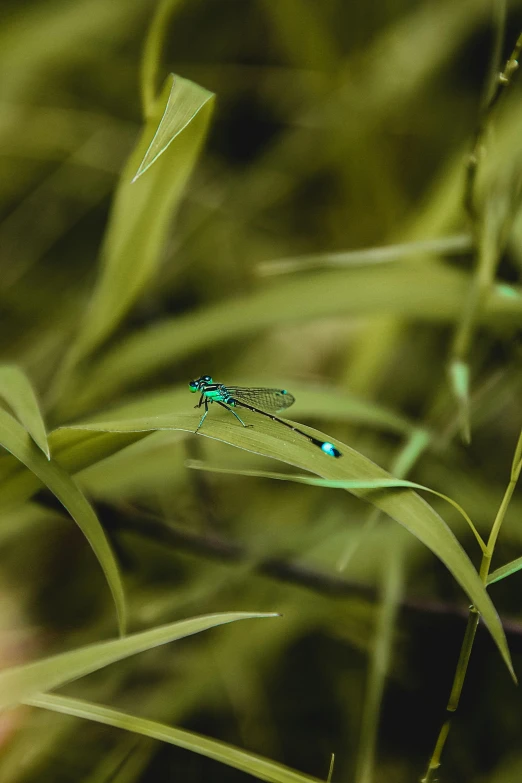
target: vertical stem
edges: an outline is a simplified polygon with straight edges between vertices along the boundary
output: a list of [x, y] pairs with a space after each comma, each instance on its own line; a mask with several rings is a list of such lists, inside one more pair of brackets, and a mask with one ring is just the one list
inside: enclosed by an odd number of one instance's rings
[[372, 783], [374, 778], [375, 750], [376, 746], [381, 702], [391, 654], [397, 611], [403, 588], [402, 566], [403, 556], [403, 543], [388, 553], [385, 568], [382, 605], [380, 609], [376, 628], [362, 719], [362, 723], [355, 777], [355, 783]]
[[141, 97], [143, 117], [146, 121], [152, 114], [157, 95], [157, 84], [159, 67], [165, 34], [170, 16], [180, 0], [160, 0], [150, 26], [145, 43], [140, 72], [140, 79]]
[[[467, 626], [462, 644], [450, 694], [446, 709], [446, 716], [439, 731], [438, 737], [424, 777], [421, 779], [421, 783], [434, 783], [436, 770], [440, 767], [441, 755], [450, 729], [452, 717], [458, 707], [480, 616], [476, 609], [472, 606], [469, 611]], [[482, 558], [479, 574], [482, 581], [486, 586], [492, 558], [498, 535], [522, 468], [522, 431], [520, 432], [512, 465], [510, 479], [491, 529], [486, 548]]]

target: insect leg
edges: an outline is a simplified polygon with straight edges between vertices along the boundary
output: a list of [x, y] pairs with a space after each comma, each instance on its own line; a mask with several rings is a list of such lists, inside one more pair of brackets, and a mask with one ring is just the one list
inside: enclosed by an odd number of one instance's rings
[[[205, 411], [202, 417], [196, 430], [195, 429], [195, 434], [198, 432], [202, 425], [208, 413], [208, 401], [206, 397], [204, 400]], [[202, 396], [202, 400], [200, 400], [199, 406], [195, 407], [200, 407], [203, 401], [203, 394]]]
[[235, 412], [231, 407], [220, 401], [216, 400], [217, 403], [222, 407], [231, 412], [242, 425], [242, 426], [246, 428], [254, 426], [245, 424], [242, 420]]

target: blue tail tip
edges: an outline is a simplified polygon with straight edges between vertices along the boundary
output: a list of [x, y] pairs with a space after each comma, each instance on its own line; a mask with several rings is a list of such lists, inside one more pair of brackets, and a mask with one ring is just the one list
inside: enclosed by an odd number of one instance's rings
[[330, 442], [323, 442], [321, 446], [321, 450], [328, 455], [337, 458], [341, 456], [341, 452]]

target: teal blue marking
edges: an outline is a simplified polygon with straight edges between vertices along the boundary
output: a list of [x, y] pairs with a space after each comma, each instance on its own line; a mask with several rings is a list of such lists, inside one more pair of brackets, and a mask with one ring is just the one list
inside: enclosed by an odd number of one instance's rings
[[332, 443], [328, 442], [323, 442], [320, 448], [325, 453], [331, 456], [336, 457], [341, 456], [341, 452], [338, 451]]

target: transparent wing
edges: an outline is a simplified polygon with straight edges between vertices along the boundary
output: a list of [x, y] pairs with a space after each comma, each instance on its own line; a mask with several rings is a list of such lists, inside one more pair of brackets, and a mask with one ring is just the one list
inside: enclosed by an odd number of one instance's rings
[[295, 398], [289, 392], [280, 389], [264, 388], [250, 388], [226, 386], [227, 391], [231, 396], [240, 402], [244, 402], [268, 412], [276, 412], [288, 408], [295, 402]]

